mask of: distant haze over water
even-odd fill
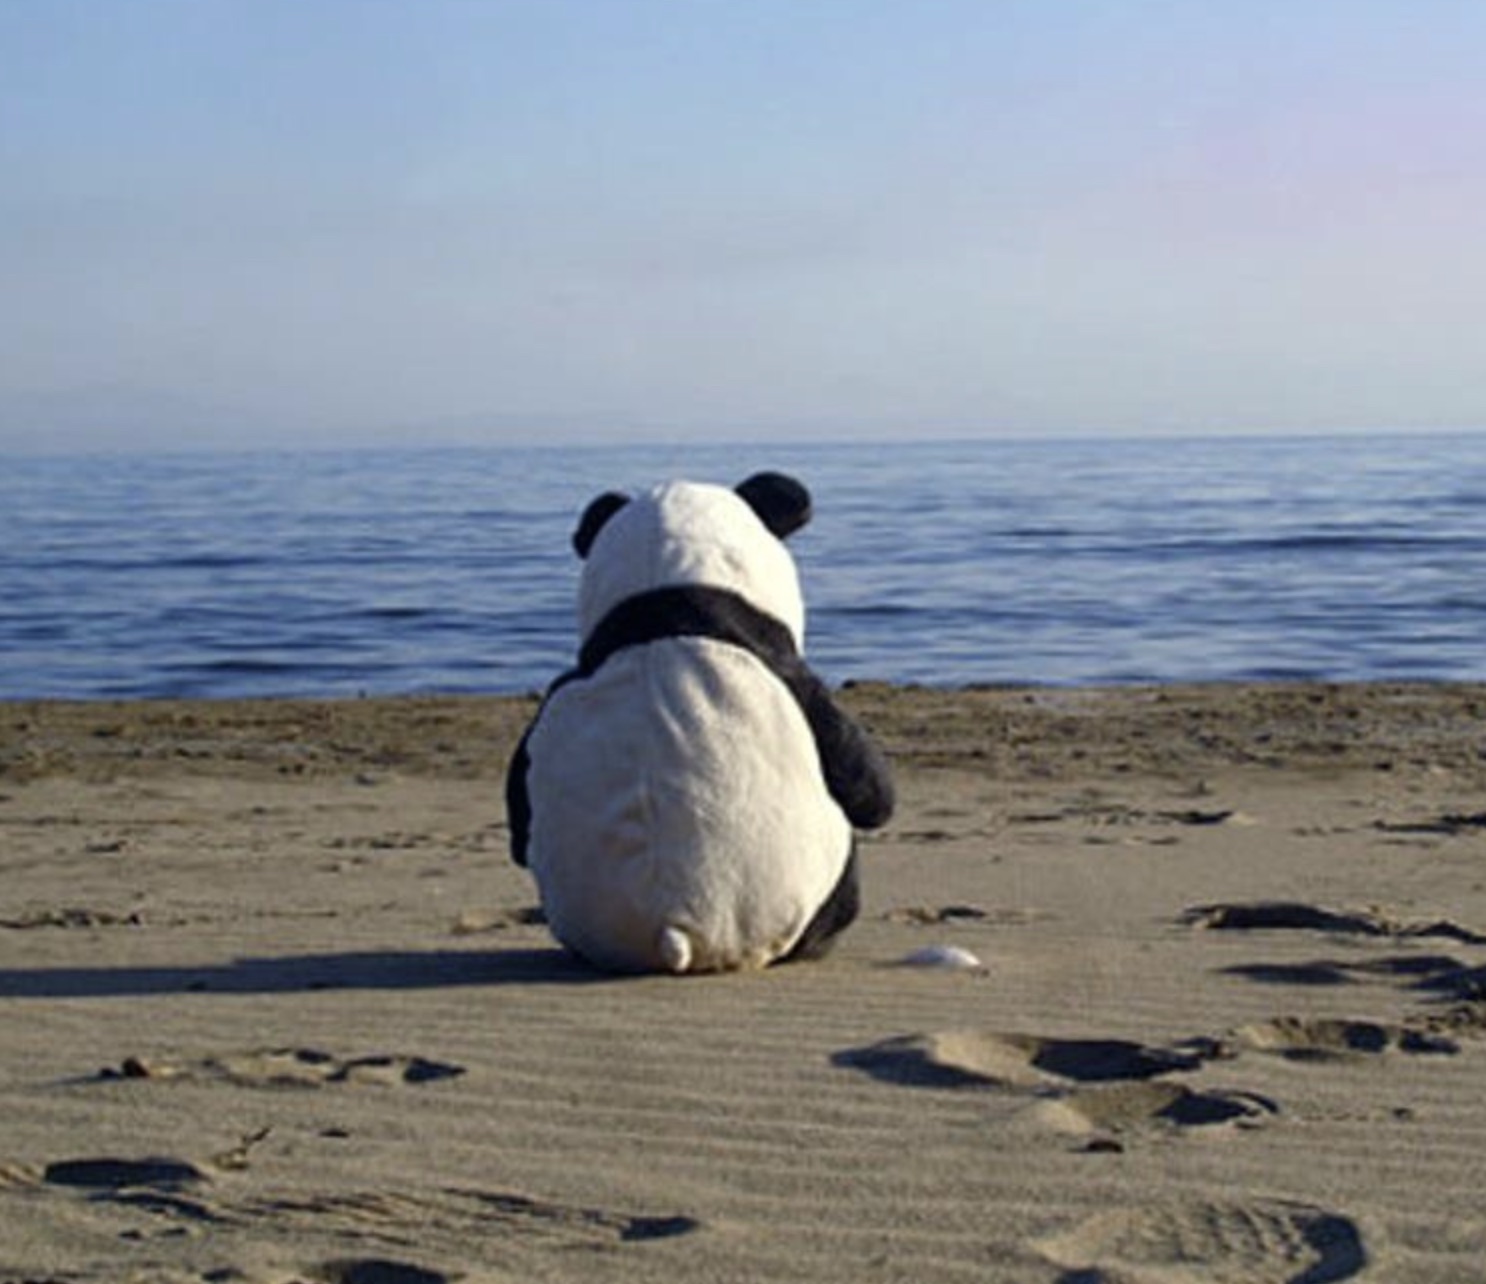
[[[429,449],[7,460],[0,482],[0,698],[213,697],[538,691],[573,660],[577,564],[567,542],[578,513],[595,492],[683,476],[732,484],[762,467],[795,472],[815,493],[816,521],[791,541],[806,585],[808,658],[828,681],[1074,684],[1292,678],[1486,680],[1486,435],[1290,439]]]

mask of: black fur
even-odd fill
[[[586,508],[572,536],[572,547],[580,558],[586,559],[594,541],[606,522],[629,502],[629,497],[617,492],[607,492],[593,499]]]
[[[749,604],[742,596],[731,590],[692,585],[656,589],[624,599],[599,621],[580,650],[578,668],[581,676],[591,676],[609,656],[624,648],[671,637],[690,636],[708,637],[744,647],[773,667],[774,660],[796,656],[796,648],[787,626]]]
[[[812,500],[808,489],[796,479],[777,472],[759,472],[736,487],[736,493],[748,503],[768,530],[782,540],[808,524],[812,516]]]
[[[790,951],[781,961],[787,962],[819,959],[827,953],[839,935],[857,919],[861,904],[858,859],[854,838],[846,866],[838,883]]]

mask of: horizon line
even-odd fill
[[[864,445],[920,446],[999,445],[1014,446],[1243,441],[1281,438],[1292,441],[1354,440],[1384,438],[1440,439],[1472,436],[1486,431],[1486,423],[1465,425],[1318,427],[1252,427],[1061,429],[1040,432],[1025,429],[916,431],[912,429],[833,430],[806,437],[790,436],[788,428],[759,429],[756,436],[742,430],[704,437],[644,428],[618,438],[580,432],[561,439],[524,441],[498,436],[483,438],[457,433],[412,441],[377,432],[335,440],[185,443],[164,445],[157,442],[22,446],[0,443],[0,459],[57,460],[272,455],[308,455],[475,450],[505,450],[530,452],[674,449],[690,448],[716,450],[761,446],[803,449]],[[415,434],[419,426],[411,424],[405,431]]]

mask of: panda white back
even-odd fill
[[[609,658],[593,678],[569,683],[554,693],[530,742],[532,796],[572,800],[569,805],[538,807],[533,821],[531,862],[550,925],[558,938],[598,965],[618,970],[713,970],[763,966],[787,954],[840,877],[850,842],[850,826],[825,789],[810,728],[790,692],[762,662],[742,648],[704,638],[673,638],[631,647]],[[676,944],[678,932],[690,947],[683,957]]]

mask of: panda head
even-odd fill
[[[635,497],[608,491],[588,504],[572,537],[574,551],[584,560],[578,604],[580,640],[586,640],[605,616],[627,598],[659,588],[702,586],[730,590],[787,627],[798,646],[803,644],[804,608],[795,563],[783,541],[811,520],[811,497],[799,481],[780,473],[763,471],[734,488],[684,481],[667,482]]]

